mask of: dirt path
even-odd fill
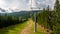
[[[32,24],[33,26],[33,21],[31,20],[29,20],[29,22],[28,26],[27,26],[22,30],[20,34],[29,34],[31,30]]]
[[[27,26],[19,33],[22,34],[34,34],[34,32],[35,31],[31,30],[33,25],[34,25],[34,22],[30,19],[28,23],[29,23],[28,26]],[[50,34],[50,32],[47,32],[47,29],[38,24],[37,25],[37,30],[39,30],[39,32],[42,32],[46,34]]]

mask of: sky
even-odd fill
[[[19,10],[17,9],[21,10],[28,10],[30,6],[29,3],[30,0],[0,0],[0,8],[7,9]],[[48,6],[48,5],[52,8],[53,8],[55,0],[35,0],[36,4],[37,2],[37,7],[41,8],[41,9]]]

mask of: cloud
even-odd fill
[[[6,4],[3,0],[0,0],[0,8],[3,8]]]
[[[25,0],[0,0],[0,7],[6,9],[10,8],[11,9],[23,9],[27,7],[27,1]]]
[[[38,1],[37,2],[39,7],[43,8],[48,6],[49,5],[52,9],[54,6],[55,0],[40,0]]]
[[[22,9],[26,10],[24,9],[28,10],[28,7],[31,7],[27,4],[29,4],[29,0],[0,0],[0,7],[6,9],[14,9],[12,10],[17,9],[24,10]],[[53,8],[55,0],[35,0],[37,3],[37,7],[43,8],[48,6],[49,4],[51,8],[52,6]]]

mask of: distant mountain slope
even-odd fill
[[[30,13],[31,14],[33,15],[35,12],[40,13],[42,11],[20,11],[18,12],[7,13],[0,13],[1,16],[6,16],[4,15],[11,16],[19,16],[30,17]]]

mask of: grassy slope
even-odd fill
[[[21,24],[17,24],[17,25],[10,26],[6,28],[0,29],[0,34],[20,34],[21,31],[29,24],[30,24],[29,21],[25,22]],[[41,30],[40,29],[42,29],[42,28],[37,28],[37,31],[36,32],[34,32],[34,24],[32,26],[31,30],[29,34],[44,34],[44,32],[41,32]],[[32,22],[33,23],[33,22]]]
[[[44,32],[41,32],[39,27],[38,29],[37,27],[37,31],[35,33],[34,30],[34,25],[33,24],[31,30],[32,30],[31,34],[44,34]]]
[[[0,30],[0,34],[19,34],[22,29],[28,25],[26,24],[30,24],[27,22],[29,21],[25,22],[21,24],[14,25],[1,29]]]
[[[38,31],[34,32],[34,23],[32,19],[32,25],[33,23],[31,30],[29,34],[46,34],[40,30],[43,29],[38,27],[37,26],[37,30]],[[38,26],[39,26],[39,25],[38,24]]]

